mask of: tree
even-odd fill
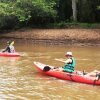
[[[70,20],[70,18],[72,15],[72,8],[71,1],[73,0],[59,0],[58,8],[57,9],[58,13],[58,17],[60,21],[66,21]]]
[[[100,22],[100,10],[98,8],[100,4],[100,0],[95,0],[97,1],[93,0],[78,0],[78,21],[83,22]]]
[[[77,9],[76,4],[76,0],[72,0],[72,4],[73,16],[73,21],[77,21]]]
[[[55,9],[54,8],[56,4],[55,1],[57,0],[0,0],[0,29],[9,29],[9,27],[13,28],[17,26],[17,25],[22,26],[26,26],[31,24],[34,25],[32,24],[36,25],[38,22],[39,26],[42,22],[42,26],[45,23],[49,23],[50,21],[54,21],[57,15],[57,13]],[[12,22],[13,23],[8,23],[8,22]],[[14,2],[11,2],[12,1]]]

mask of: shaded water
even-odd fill
[[[73,47],[61,45],[60,46],[40,45],[35,45],[29,44],[25,43],[27,44],[15,44],[16,46],[16,51],[17,51],[22,55],[20,56],[22,57],[18,58],[0,57],[0,100],[90,100],[100,100],[100,86],[96,86],[78,83],[67,81],[62,80],[47,76],[40,73],[34,68],[33,61],[37,61],[50,65],[59,66],[63,66],[63,64],[64,63],[53,60],[56,58],[61,58],[65,59],[65,57],[64,55],[66,52],[71,50],[76,59],[77,64],[76,69],[78,70],[82,70],[91,71],[95,69],[100,70],[100,47],[79,47],[75,46]],[[1,45],[0,48],[1,49],[2,49]]]

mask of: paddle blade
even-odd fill
[[[13,40],[10,44],[10,45],[14,45],[14,41]]]

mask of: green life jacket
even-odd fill
[[[75,60],[72,56],[71,60],[72,58],[72,63],[68,63],[64,65],[64,71],[69,72],[73,72],[74,70],[74,68],[76,64]]]

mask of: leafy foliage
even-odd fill
[[[5,22],[7,26],[7,24],[6,20],[10,20],[9,21],[11,20],[8,18],[12,18],[12,23],[13,21],[14,23],[15,27],[17,23],[28,23],[28,21],[33,20],[37,18],[40,18],[42,22],[45,17],[46,20],[44,21],[47,21],[46,17],[47,18],[51,18],[51,19],[55,18],[57,14],[56,10],[54,10],[54,7],[56,3],[53,1],[49,0],[45,1],[47,0],[15,0],[12,2],[11,2],[12,0],[1,0],[0,7],[0,19],[1,17],[0,22],[0,28],[2,29],[4,27],[8,27],[6,26],[5,26]],[[13,27],[13,23],[12,25],[9,26]],[[15,20],[18,22],[14,22],[14,21]]]
[[[72,17],[72,0],[0,0],[0,28],[1,30],[5,29],[9,29],[18,27],[31,25],[35,26],[40,25],[49,25],[49,23],[62,23],[58,26],[64,27],[62,26],[66,25],[61,22],[67,23],[71,21]],[[100,22],[100,0],[77,0],[77,14],[78,18],[77,18],[79,22]]]

